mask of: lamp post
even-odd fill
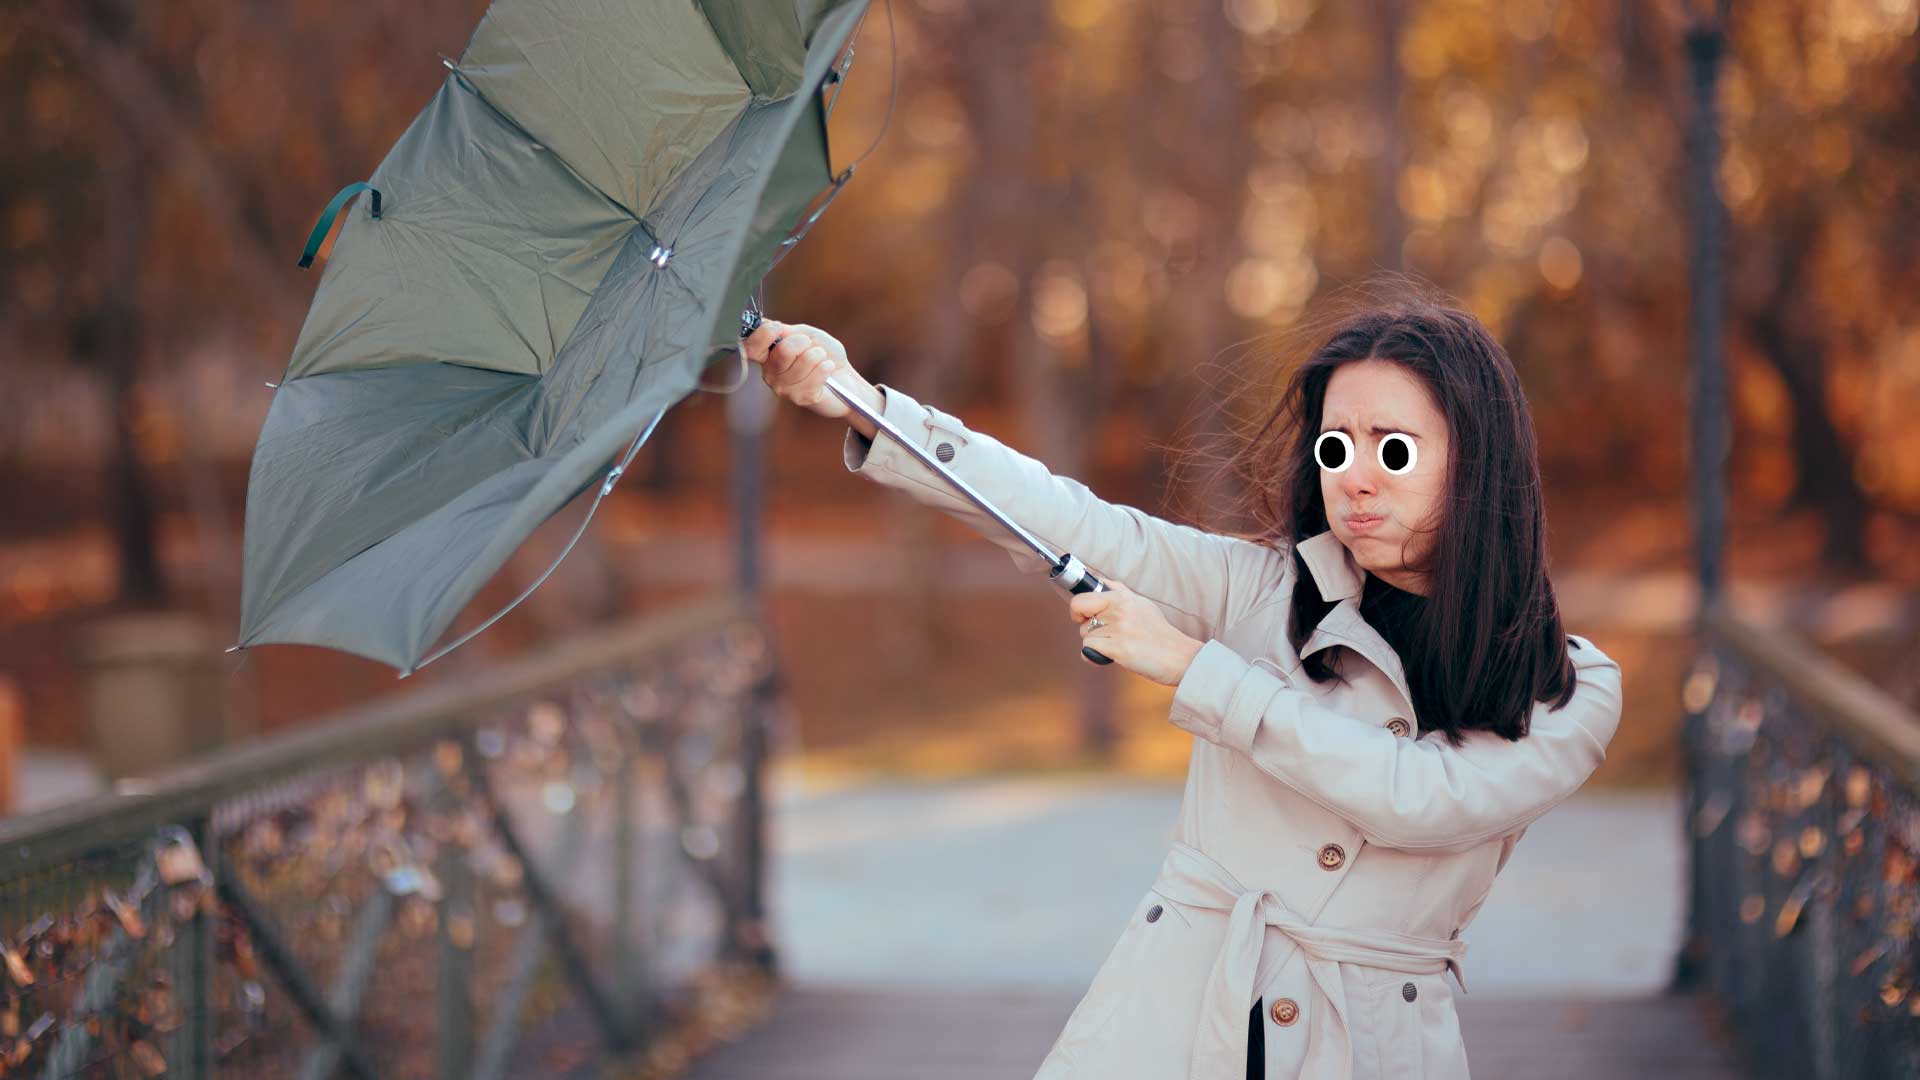
[[[1721,155],[1717,87],[1725,46],[1726,0],[1710,0],[1689,5],[1691,17],[1685,39],[1692,89],[1687,141],[1690,186],[1689,323],[1692,381],[1690,413],[1695,561],[1698,593],[1694,634],[1698,649],[1712,647],[1702,619],[1706,610],[1719,602],[1723,591],[1728,499],[1724,471],[1731,438],[1723,336],[1725,312],[1724,260],[1725,210],[1718,184]],[[1675,989],[1691,988],[1701,977],[1703,930],[1701,904],[1704,866],[1697,838],[1690,847],[1686,932],[1671,980]],[[1693,837],[1702,797],[1698,766],[1702,749],[1704,714],[1688,708],[1682,734],[1688,784],[1682,835]]]

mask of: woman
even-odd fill
[[[824,387],[826,379],[862,398],[1037,537],[1083,560],[1113,591],[1069,598],[1083,640],[1129,670],[1175,688],[1169,720],[1196,736],[1173,845],[1160,872],[1042,1064],[1035,1080],[1140,1078],[1467,1077],[1468,1067],[1446,970],[1460,982],[1466,929],[1527,826],[1578,788],[1600,763],[1622,713],[1620,667],[1585,639],[1564,634],[1548,575],[1543,504],[1530,414],[1508,355],[1470,313],[1414,298],[1362,310],[1341,321],[1296,371],[1272,416],[1242,452],[1257,534],[1211,534],[1098,499],[1085,487],[894,388],[870,384],[851,370],[843,345],[814,327],[765,322],[743,345],[775,392],[826,417],[847,418],[846,467],[962,519],[1032,572],[1048,564]]]

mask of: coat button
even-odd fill
[[[1162,906],[1157,904],[1148,910],[1146,914],[1146,920],[1150,923],[1156,921],[1162,913]]]
[[[1394,736],[1401,737],[1408,735],[1411,727],[1405,719],[1398,717],[1394,717],[1388,722],[1387,727]]]
[[[1411,981],[1403,984],[1401,991],[1403,999],[1408,1002],[1413,1002],[1417,995],[1417,988]]]
[[[1318,857],[1319,865],[1326,870],[1337,870],[1343,865],[1345,856],[1343,848],[1337,844],[1330,843],[1325,845],[1319,850]]]
[[[1298,1018],[1299,1012],[1297,1004],[1292,998],[1282,998],[1275,1001],[1271,1007],[1270,1012],[1275,1023],[1284,1026],[1292,1025]]]
[[[942,442],[938,444],[935,451],[937,459],[943,463],[951,462],[955,455],[955,449],[951,442]]]

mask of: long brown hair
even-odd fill
[[[1442,294],[1400,274],[1379,275],[1329,303],[1329,312],[1277,339],[1312,342],[1271,405],[1258,409],[1251,433],[1232,435],[1233,451],[1215,477],[1232,476],[1240,482],[1234,507],[1253,529],[1226,533],[1291,551],[1295,570],[1288,635],[1297,651],[1333,605],[1322,600],[1295,542],[1329,529],[1313,447],[1330,378],[1344,364],[1371,359],[1399,364],[1425,386],[1450,427],[1449,470],[1428,558],[1409,569],[1428,576],[1424,599],[1368,576],[1362,613],[1399,652],[1422,731],[1441,731],[1456,746],[1465,730],[1488,730],[1514,741],[1526,735],[1534,701],[1550,702],[1556,710],[1572,699],[1576,679],[1550,579],[1543,494],[1532,419],[1516,370],[1503,347],[1477,318]],[[1306,659],[1305,672],[1318,683],[1339,677],[1327,650]],[[1247,370],[1274,369],[1275,363],[1254,363]]]

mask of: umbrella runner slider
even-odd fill
[[[847,392],[830,377],[825,384],[852,409],[873,423],[878,430],[888,436],[1051,564],[1048,578],[1071,594],[1106,591],[1107,587],[1079,560],[1069,553],[1055,554],[1045,543],[1008,517],[991,502],[858,396]],[[756,311],[749,311],[742,314],[741,338],[746,337],[760,325],[761,317]],[[1112,663],[1112,659],[1084,644],[1080,651],[1089,661],[1103,665]]]

